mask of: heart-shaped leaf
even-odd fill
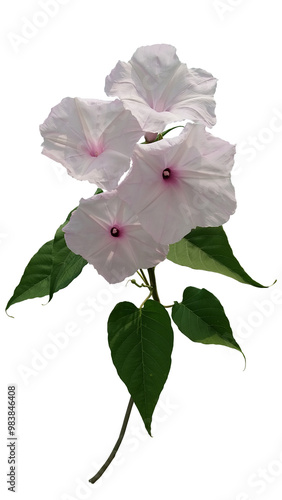
[[[226,346],[237,350],[241,352],[245,358],[240,347],[234,338],[229,321],[219,300],[211,293],[205,289],[200,289],[193,287],[189,287],[184,290],[182,303],[175,302],[172,309],[172,318],[179,330],[191,340],[195,342],[199,342],[205,344],[216,344]]]
[[[108,338],[113,362],[121,379],[126,385],[140,413],[149,434],[151,435],[151,424],[153,412],[168,375],[171,363],[171,355],[173,344],[173,332],[170,318],[164,306],[149,299],[141,310],[129,302],[123,302],[116,305],[109,317],[108,324]]]

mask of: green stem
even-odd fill
[[[120,446],[124,436],[127,426],[131,412],[134,402],[131,396],[130,398],[121,429],[118,439],[111,453],[108,458],[104,464],[96,474],[88,481],[93,484],[104,474],[104,473],[113,460]],[[155,267],[148,269],[150,283],[147,279],[142,268],[138,274],[143,280],[146,286],[150,287],[150,293],[148,297],[144,300],[140,307],[141,309],[146,302],[152,295],[154,300],[160,302],[157,289],[155,274]]]
[[[157,134],[157,136],[155,140],[151,141],[147,141],[145,136],[145,141],[140,144],[151,144],[160,140],[162,140],[165,135],[171,131],[177,128],[181,128],[180,127],[184,128],[184,125],[177,125],[179,126],[175,126],[169,129],[164,131],[164,132]]]
[[[160,302],[159,296],[158,294],[156,281],[155,274],[155,267],[151,268],[149,268],[148,271],[150,282],[150,284],[152,288],[152,295],[154,300],[158,302]]]
[[[140,274],[141,274],[145,284],[148,286],[150,286],[145,274],[143,270],[144,269],[140,269]]]
[[[175,126],[167,130],[160,134],[158,135],[162,136],[162,138],[168,133],[173,130],[177,128],[184,128],[184,126],[182,125],[177,125],[179,126]]]
[[[93,484],[101,477],[108,467],[114,458],[119,448],[124,436],[128,422],[131,412],[133,405],[133,400],[134,399],[130,398],[124,419],[120,433],[120,434],[116,443],[111,453],[106,461],[99,471],[88,481]]]
[[[142,303],[139,308],[141,310],[143,306],[144,306],[148,299],[150,299],[150,298],[152,295],[152,291],[151,289],[149,294]]]

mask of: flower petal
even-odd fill
[[[119,61],[116,66],[106,78],[105,91],[109,96],[118,96],[137,119],[144,131],[154,133],[162,131],[167,123],[187,119],[203,123],[212,127],[215,123],[215,102],[213,98],[216,88],[217,80],[209,73],[200,69],[188,69],[186,64],[180,62],[174,47],[166,43],[138,48],[128,63]]]
[[[133,165],[127,176],[118,187],[118,195],[129,204],[137,215],[142,225],[158,243],[167,244],[175,243],[197,226],[217,226],[225,223],[234,212],[236,207],[236,202],[233,188],[230,177],[230,172],[234,162],[235,147],[228,143],[207,133],[203,125],[188,123],[181,134],[177,137],[170,139],[164,139],[158,142],[147,145],[136,145],[133,156]]]
[[[117,283],[132,275],[140,268],[146,268],[153,267],[165,259],[168,252],[168,246],[157,244],[149,234],[142,227],[137,217],[129,206],[117,196],[116,190],[111,192],[100,194],[86,200],[82,199],[78,207],[72,215],[70,221],[63,229],[67,246],[75,253],[82,256],[110,283]]]
[[[123,173],[129,168],[131,155],[136,143],[142,135],[138,122],[119,100],[111,101],[105,101],[75,98],[68,97],[52,109],[48,117],[40,127],[40,131],[44,139],[42,153],[65,166],[70,175],[79,180],[86,180],[96,184],[103,189],[114,189]]]

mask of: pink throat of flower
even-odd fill
[[[88,146],[88,152],[91,157],[98,157],[104,150],[104,148],[102,144],[96,144],[98,145],[92,144]]]
[[[148,103],[152,109],[156,111],[157,112],[162,112],[166,111],[166,109],[165,102],[163,100],[159,99],[158,100],[150,99]]]

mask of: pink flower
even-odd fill
[[[209,73],[201,69],[188,69],[186,64],[180,62],[176,54],[176,50],[172,45],[161,44],[138,48],[128,63],[119,61],[106,80],[105,91],[109,96],[118,96],[137,119],[143,131],[155,133],[163,131],[165,125],[172,122],[186,119],[203,123],[209,126],[215,125],[215,102],[213,98],[217,80]]]
[[[110,283],[120,282],[133,274],[140,268],[152,268],[165,259],[168,252],[168,246],[158,245],[143,228],[130,207],[117,196],[116,191],[108,193],[103,193],[86,200],[82,199],[78,207],[72,215],[70,221],[63,229],[67,246],[75,253],[83,257]]]
[[[110,190],[116,187],[121,176],[129,168],[131,154],[136,143],[142,135],[138,122],[119,100],[111,101],[102,101],[67,97],[52,109],[48,117],[40,127],[40,131],[44,139],[42,153],[65,166],[70,175],[79,180],[88,180],[101,188]]]
[[[147,145],[137,145],[133,155],[133,165],[126,177],[118,187],[118,195],[129,204],[137,215],[144,229],[149,232],[158,243],[169,244],[178,241],[197,226],[218,226],[226,222],[235,211],[236,205],[234,190],[230,178],[230,172],[234,162],[235,147],[228,143],[207,133],[203,125],[188,123],[181,134],[177,137],[166,139]]]

